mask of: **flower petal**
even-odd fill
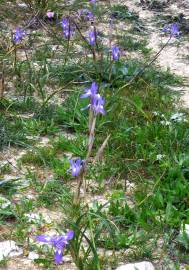
[[[61,263],[63,259],[63,251],[60,249],[56,249],[54,259],[55,259],[55,263],[57,264],[61,264]]]
[[[67,234],[66,232],[65,239],[67,241],[71,240],[74,236],[74,231],[70,230]]]
[[[51,244],[53,243],[54,239],[55,238],[47,235],[38,235],[37,237],[36,235],[36,240],[40,242]]]
[[[80,98],[86,98],[90,96],[90,93],[89,92],[81,95],[80,94]]]
[[[97,93],[98,87],[98,86],[96,82],[92,82],[91,89],[91,91],[93,95]]]
[[[85,110],[91,107],[91,104],[87,105],[86,107],[82,108],[81,107],[81,111]]]

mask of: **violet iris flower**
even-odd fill
[[[162,31],[166,33],[169,33],[170,34],[170,38],[174,37],[178,37],[180,33],[179,31],[179,27],[177,23],[174,23],[168,26],[164,27]]]
[[[64,17],[62,19],[62,25],[63,33],[65,37],[66,38],[70,38],[70,37],[73,33],[75,29],[74,28],[72,24],[71,26],[69,19],[68,19]]]
[[[84,91],[86,92],[80,96],[80,98],[84,98],[91,97],[91,99],[97,94],[98,90],[98,86],[96,82],[93,82],[90,88],[86,88]]]
[[[83,165],[83,161],[79,158],[75,160],[70,160],[70,169],[72,173],[73,178],[74,177],[78,177],[82,169]]]
[[[120,51],[118,46],[113,46],[112,49],[112,56],[114,61],[118,61],[119,59],[119,57]]]
[[[105,113],[104,106],[105,102],[104,98],[99,95],[101,94],[96,94],[98,95],[94,95],[96,96],[94,97],[90,106],[96,115],[100,113],[104,115]]]
[[[89,33],[89,42],[91,46],[94,46],[95,45],[96,37],[94,30],[91,30]]]
[[[84,16],[85,20],[93,20],[94,19],[94,15],[91,11],[87,9],[84,9],[80,11],[79,14],[80,16]]]
[[[62,26],[63,30],[67,29],[69,26],[69,20],[67,18],[63,17],[62,20]]]
[[[84,91],[86,92],[79,97],[82,98],[86,98],[90,97],[90,104],[86,106],[87,107],[80,109],[83,110],[91,108],[96,115],[100,113],[102,114],[106,114],[105,113],[104,107],[105,101],[98,93],[98,86],[96,82],[93,82],[90,88],[86,88]],[[73,176],[73,173],[72,174]]]
[[[94,14],[89,10],[88,9],[86,16],[87,19],[89,20],[93,20],[94,18]]]
[[[95,115],[99,114],[100,113],[104,115],[105,113],[104,107],[105,101],[100,95],[101,94],[96,94],[91,101],[91,103],[84,108],[80,109],[83,110],[91,108]]]
[[[74,237],[74,231],[70,230],[72,231],[70,231],[64,235],[56,236],[40,235],[36,236],[36,240],[40,242],[53,245],[55,249],[55,255],[54,257],[56,264],[60,264],[62,262],[63,258],[63,249],[67,246],[69,241]]]
[[[21,42],[25,36],[26,34],[24,30],[18,27],[18,29],[17,27],[14,35],[13,40],[16,44],[22,43]]]
[[[96,0],[90,0],[91,3],[96,3]]]

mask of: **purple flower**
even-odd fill
[[[94,95],[96,96],[94,97],[90,106],[96,115],[100,113],[104,115],[105,113],[104,107],[105,101],[100,95],[101,94],[96,94],[98,95]]]
[[[82,98],[86,98],[90,97],[90,104],[86,106],[87,107],[80,109],[83,110],[91,108],[95,114],[102,113],[100,114],[105,114],[104,105],[105,101],[98,93],[98,86],[96,82],[93,82],[90,88],[86,88],[84,91],[86,92],[79,97]],[[72,170],[72,174],[73,176],[73,172]]]
[[[177,23],[173,23],[175,24],[172,24],[170,28],[171,36],[175,36],[173,37],[178,36],[179,36],[179,27]]]
[[[96,3],[96,0],[90,0],[91,3]]]
[[[87,9],[84,9],[80,11],[79,14],[80,16],[84,16],[84,19],[87,20],[93,20],[94,19],[94,15],[91,11]]]
[[[119,59],[119,53],[120,55],[119,47],[117,46],[113,46],[112,49],[112,56],[114,61],[118,61]]]
[[[100,95],[101,94],[96,94],[91,101],[91,103],[84,108],[80,109],[83,110],[91,108],[93,111],[95,115],[96,115],[100,113],[104,115],[105,113],[104,107],[105,101]]]
[[[80,173],[82,168],[83,168],[83,162],[80,158],[75,160],[70,160],[70,167],[72,174],[73,177],[75,177],[79,176]]]
[[[55,14],[54,12],[50,11],[49,10],[46,14],[49,19],[53,18]]]
[[[56,264],[60,264],[62,262],[63,258],[63,249],[68,245],[68,241],[70,241],[74,236],[74,232],[72,231],[70,231],[64,235],[57,236],[53,236],[43,235],[36,236],[36,240],[40,242],[53,245],[55,249],[55,255],[54,257]]]
[[[172,23],[174,24],[169,25],[165,27],[164,27],[162,31],[166,33],[169,33],[170,35],[170,37],[178,37],[180,33],[179,31],[179,27],[177,23]]]
[[[93,82],[90,88],[86,88],[84,91],[86,92],[80,96],[80,98],[84,98],[91,97],[91,99],[97,94],[98,90],[98,86],[96,82]]]
[[[94,46],[95,44],[96,39],[96,35],[94,31],[95,30],[91,30],[89,33],[89,42],[91,46]]]
[[[73,25],[71,25],[69,19],[68,19],[64,17],[62,19],[62,25],[63,33],[65,37],[66,38],[70,38],[70,37],[73,33],[75,29]]]
[[[14,35],[13,40],[15,43],[21,43],[21,42],[25,36],[26,35],[25,31],[18,27],[18,29],[17,27]]]

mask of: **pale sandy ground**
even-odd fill
[[[189,108],[189,60],[184,58],[189,55],[189,36],[183,39],[181,32],[181,39],[183,40],[177,41],[173,40],[165,49],[158,58],[156,62],[163,70],[170,69],[171,72],[182,77],[184,82],[182,86],[178,87],[174,87],[173,90],[180,91],[181,93],[181,101],[184,108]],[[118,0],[116,1],[112,1],[121,4],[125,4],[132,11],[136,12],[144,23],[147,30],[149,34],[149,47],[153,49],[154,53],[160,49],[160,46],[166,42],[167,38],[163,36],[161,32],[161,28],[158,28],[154,21],[155,17],[162,14],[152,10],[144,9],[139,4],[141,0]],[[181,13],[183,13],[186,19],[189,19],[189,0],[172,1],[170,5],[163,11],[163,15],[169,15],[176,16]],[[179,43],[179,46],[176,45]]]

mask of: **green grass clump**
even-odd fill
[[[124,36],[119,42],[122,48],[127,51],[134,51],[141,52],[145,55],[148,55],[150,53],[151,49],[147,48],[147,44],[148,44],[147,40],[137,40],[136,38],[136,40],[132,37],[128,36]]]
[[[113,5],[111,10],[112,14],[111,12],[112,17],[115,17],[116,19],[123,20],[135,21],[139,20],[139,19],[138,15],[132,12],[130,12],[128,8],[124,5]]]

